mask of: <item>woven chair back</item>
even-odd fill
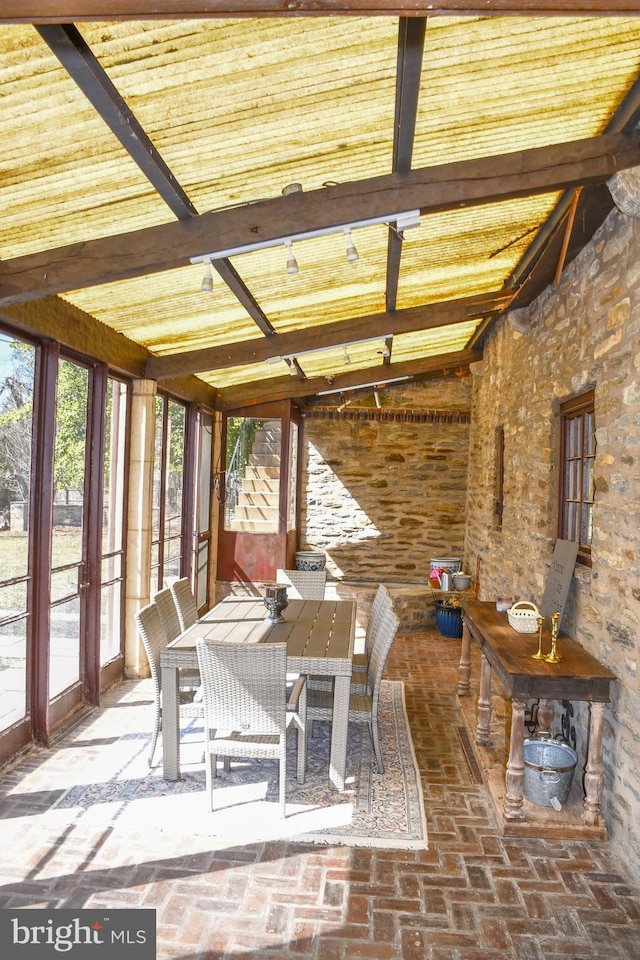
[[[373,696],[373,714],[377,714],[377,705],[385,664],[394,639],[398,631],[400,623],[399,619],[392,608],[385,608],[379,616],[372,640],[367,675],[367,684]]]
[[[198,640],[196,645],[203,691],[205,723],[208,729],[236,731],[248,735],[282,735],[286,733],[286,678],[287,650],[286,643],[242,644]]]
[[[171,589],[167,587],[155,594],[153,601],[157,606],[165,631],[167,638],[169,642],[177,637],[181,632],[180,622],[176,605]]]
[[[160,655],[162,650],[166,648],[168,641],[158,607],[153,601],[136,613],[135,618],[149,664],[156,691],[160,690]]]
[[[368,655],[370,652],[373,638],[379,618],[384,610],[392,609],[392,599],[387,589],[383,584],[379,584],[376,594],[372,603],[365,633],[365,650]]]
[[[279,569],[277,571],[277,582],[288,586],[288,598],[293,599],[309,599],[320,600],[324,599],[326,582],[326,570],[305,571],[292,569]]]
[[[178,580],[171,585],[171,589],[177,610],[180,626],[182,632],[197,622],[198,618],[197,604],[189,581],[186,577]]]

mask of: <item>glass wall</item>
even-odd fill
[[[183,508],[185,461],[185,406],[159,394],[156,398],[155,437],[152,506],[152,538],[151,593],[162,589],[181,577],[183,566],[184,536],[183,527]]]
[[[100,618],[100,662],[102,666],[119,655],[122,649],[123,629],[124,554],[126,455],[126,445],[128,414],[128,384],[109,378],[107,382],[105,421],[105,456],[103,472],[103,504]]]
[[[35,364],[36,352],[33,347],[0,333],[0,664],[0,732],[25,718],[29,709],[27,674],[27,629],[31,588],[29,564],[29,544],[31,456]]]

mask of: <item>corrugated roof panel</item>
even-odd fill
[[[0,219],[0,257],[7,259],[35,251],[139,228],[174,219],[137,167],[32,27],[3,26],[0,32],[0,80],[2,91],[2,109],[0,113],[0,156],[2,215]]]
[[[560,195],[546,195],[481,206],[429,216],[416,231],[406,231],[403,246],[398,301],[399,308],[475,295],[500,289],[529,246],[537,230],[545,223]]]
[[[465,21],[450,21],[446,18],[428,19],[413,164],[417,167],[508,152],[549,143],[569,141],[602,133],[608,118],[638,77],[639,67],[640,20],[636,17],[622,18],[494,17]]]
[[[434,356],[438,354],[456,352],[465,349],[469,340],[477,328],[479,320],[465,322],[441,327],[415,333],[396,335],[393,340],[392,363],[398,363],[418,358]]]
[[[277,195],[288,182],[301,182],[306,189],[320,188],[325,181],[354,179],[391,170],[397,38],[396,18],[339,18],[196,21],[150,24],[85,25],[82,29],[109,74],[200,211]]]

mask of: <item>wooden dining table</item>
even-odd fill
[[[284,622],[274,622],[268,619],[262,597],[242,598],[229,597],[222,601],[173,641],[161,653],[163,775],[166,780],[178,780],[180,776],[180,745],[178,675],[181,668],[198,668],[196,645],[197,639],[241,643],[287,642],[287,670],[292,673],[333,677],[334,693],[329,774],[330,781],[338,791],[344,791],[349,704],[355,633],[356,603],[349,600],[291,600],[283,613]]]

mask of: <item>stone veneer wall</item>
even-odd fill
[[[481,556],[480,598],[489,600],[500,594],[522,599],[541,600],[556,536],[559,430],[556,416],[560,402],[594,385],[597,448],[592,570],[576,567],[562,628],[617,674],[611,706],[606,708],[604,817],[611,836],[625,851],[634,869],[640,872],[640,694],[638,679],[640,596],[640,221],[614,211],[581,255],[565,269],[558,287],[549,287],[528,312],[517,311],[497,326],[485,345],[483,362],[474,368],[473,428],[470,447],[465,553],[471,565]],[[497,427],[504,427],[504,508],[502,530],[496,528],[493,514]],[[574,704],[580,751],[584,753],[586,737],[586,704]]]
[[[302,488],[301,549],[318,548],[326,553],[328,576],[346,581],[419,583],[427,589],[430,557],[446,555],[461,556],[464,533],[471,377],[434,380],[410,386],[398,385],[379,390],[380,408],[375,407],[372,395],[353,400],[345,410],[313,408],[305,415]]]

